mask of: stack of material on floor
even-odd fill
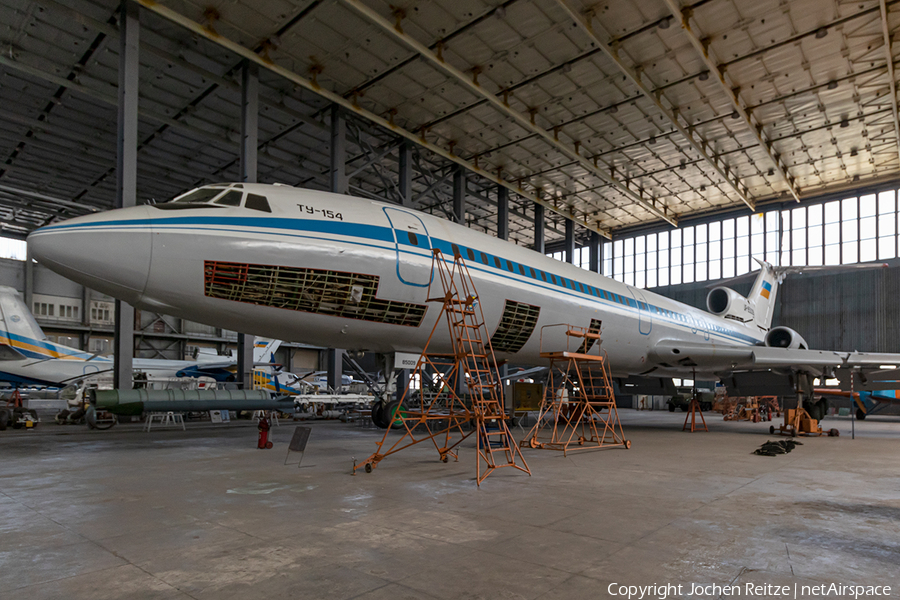
[[[781,454],[786,454],[792,451],[796,446],[803,445],[801,442],[794,440],[781,440],[779,441],[769,441],[765,443],[758,449],[753,452],[753,454],[767,456],[775,456]]]

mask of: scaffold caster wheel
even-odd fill
[[[540,445],[534,437],[529,440],[529,444],[531,448],[536,449],[540,447]]]
[[[441,457],[441,461],[444,463],[448,463],[448,457],[446,454]]]
[[[832,429],[828,431],[828,436],[833,437],[839,437],[840,433],[838,429]]]
[[[793,437],[797,437],[797,430],[796,428],[792,428],[791,431],[791,436]]]
[[[370,463],[366,463],[364,468],[366,473],[371,473],[372,471],[372,466]]]
[[[624,445],[626,449],[630,449],[631,447],[631,441],[629,440],[625,440]]]
[[[266,443],[266,448],[268,449],[272,449],[273,447],[273,442],[270,441]]]
[[[583,437],[579,437],[578,444],[581,446],[583,446],[585,442],[585,438],[582,436]]]
[[[775,432],[775,428],[774,426],[770,426],[769,429],[770,434],[774,434]]]

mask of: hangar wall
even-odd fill
[[[797,274],[788,276],[779,291],[773,324],[794,328],[805,338],[812,348],[849,351],[900,352],[900,264],[896,259],[882,263],[890,265],[885,268],[858,269],[842,272]],[[706,296],[714,283],[706,282],[654,288],[653,291],[690,305],[706,309]],[[729,287],[745,295],[753,284],[751,279]]]

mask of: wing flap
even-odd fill
[[[816,350],[779,348],[760,346],[725,346],[675,340],[661,340],[650,354],[650,360],[664,366],[695,366],[702,369],[729,370],[788,368],[800,368],[807,367],[820,370],[826,368],[848,368],[877,369],[883,366],[895,365],[900,367],[900,354],[853,352],[843,352]]]

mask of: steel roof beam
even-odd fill
[[[644,198],[642,190],[635,191],[580,154],[578,150],[559,141],[557,135],[535,124],[531,118],[513,109],[505,102],[478,84],[474,77],[471,78],[436,54],[425,45],[419,42],[359,0],[343,0],[344,3],[355,10],[390,36],[417,52],[430,63],[460,83],[474,94],[483,98],[496,109],[512,119],[525,130],[536,134],[555,149],[578,161],[582,167],[609,183],[629,199],[645,208],[653,214],[677,227],[677,217],[666,212],[666,207],[657,206],[652,198]],[[558,210],[548,206],[554,213]]]
[[[567,0],[557,0],[560,5],[588,36],[603,53],[640,91],[645,97],[649,99],[690,145],[715,171],[734,191],[740,200],[750,208],[755,209],[754,202],[748,197],[748,189],[735,176],[731,175],[729,167],[720,163],[706,151],[707,144],[705,140],[697,140],[689,129],[680,123],[675,111],[663,106],[661,94],[649,88],[643,81],[639,73],[624,63],[620,57],[615,43],[610,44],[608,40],[602,40],[594,29],[592,21],[595,15],[592,10],[583,15],[571,7]]]
[[[796,185],[795,179],[789,172],[779,153],[773,150],[771,141],[767,139],[764,133],[762,124],[754,124],[751,115],[745,107],[739,96],[739,92],[727,77],[726,70],[712,60],[707,45],[700,39],[689,22],[693,12],[689,9],[684,10],[677,4],[677,0],[664,0],[675,19],[679,21],[684,32],[705,63],[710,73],[718,83],[731,103],[735,111],[753,135],[758,144],[767,155],[775,166],[775,170],[786,183],[789,191],[796,201],[800,202],[800,193]]]
[[[135,0],[144,8],[202,37],[219,45],[237,55],[254,62],[285,79],[380,126],[385,129],[405,138],[453,163],[458,164],[482,177],[507,188],[519,195],[577,222],[586,228],[597,232],[610,240],[612,236],[608,230],[566,211],[556,208],[552,204],[497,176],[422,138],[359,106],[340,95],[320,87],[319,85],[235,42],[211,31],[199,23],[152,0]]]
[[[880,0],[881,21],[887,62],[887,68],[889,80],[891,105],[893,116],[893,120],[894,130],[898,153],[900,153],[900,117],[898,114],[897,93],[892,52],[892,46],[888,18],[888,11],[886,0]]]

